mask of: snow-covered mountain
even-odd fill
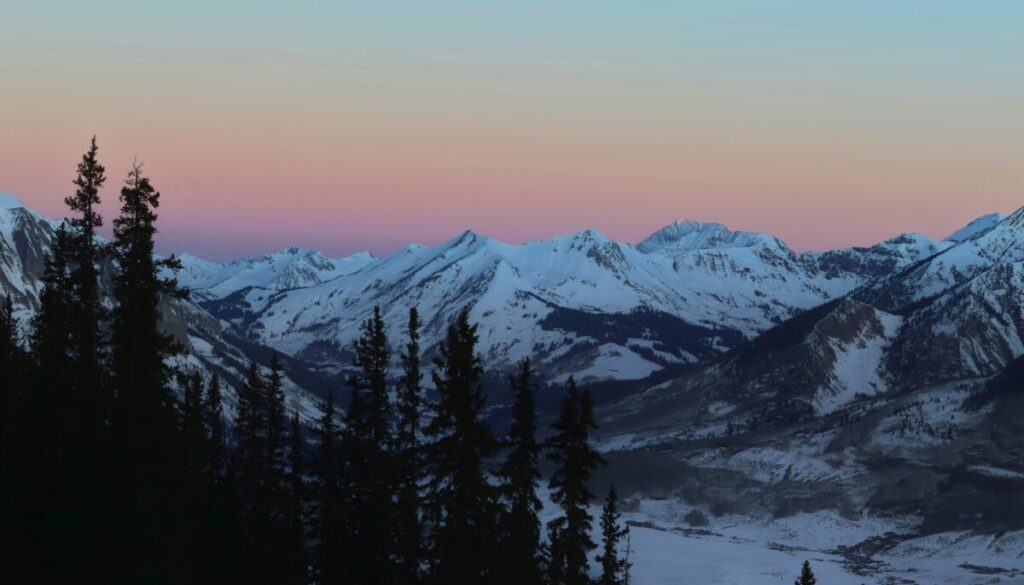
[[[214,263],[186,254],[179,256],[184,269],[176,275],[181,285],[193,291],[200,299],[217,299],[242,289],[252,287],[274,290],[282,290],[312,286],[357,271],[376,259],[367,252],[341,259],[329,258],[319,252],[293,247],[278,252],[258,257],[241,259],[225,264]]]
[[[11,296],[19,316],[27,316],[35,309],[39,291],[39,285],[45,262],[57,223],[43,218],[23,205],[20,201],[10,194],[0,193],[0,292]]]
[[[819,253],[796,253],[772,235],[731,231],[720,224],[676,221],[634,246],[611,240],[593,230],[519,245],[503,243],[470,231],[434,247],[411,245],[383,258],[364,253],[339,259],[293,247],[261,257],[217,264],[184,254],[178,280],[192,292],[194,302],[214,317],[225,336],[274,349],[330,375],[349,364],[348,347],[375,304],[383,309],[392,339],[400,340],[407,312],[414,305],[426,319],[423,335],[429,353],[456,312],[466,306],[480,327],[481,349],[488,366],[498,371],[529,354],[549,380],[558,381],[572,375],[584,380],[640,379],[669,368],[712,360],[805,311],[853,293],[858,301],[900,318],[902,335],[887,344],[884,358],[912,377],[943,375],[944,367],[985,376],[1022,351],[1014,330],[1018,273],[1014,263],[1024,260],[1023,212],[1004,218],[984,215],[941,243],[919,234],[904,234],[867,248],[848,248]],[[40,217],[11,196],[0,196],[0,282],[25,312],[33,309],[42,265],[56,222]],[[956,359],[938,366],[906,349],[907,339],[928,334],[939,345],[959,345]],[[906,307],[929,300],[930,306],[908,315]],[[1003,320],[980,318],[996,310]],[[970,319],[972,336],[961,334]]]
[[[583,379],[637,379],[674,365],[698,362],[735,347],[777,323],[851,291],[878,276],[900,270],[946,246],[921,236],[902,236],[869,248],[853,248],[821,254],[796,254],[774,236],[731,231],[718,223],[675,222],[635,246],[612,241],[594,230],[518,245],[506,244],[469,231],[435,247],[412,245],[384,258],[363,254],[335,261],[315,256],[322,269],[302,287],[290,275],[300,268],[307,275],[310,253],[287,251],[261,259],[216,265],[185,257],[185,281],[208,310],[236,328],[241,335],[331,370],[348,362],[346,352],[362,321],[378,303],[391,326],[389,334],[399,339],[408,309],[414,305],[429,318],[424,333],[428,348],[438,342],[452,316],[465,305],[471,307],[471,317],[479,324],[483,353],[490,366],[500,369],[529,354],[534,357],[544,373],[556,381],[571,374]]]
[[[802,514],[835,514],[862,527],[898,519],[904,527],[877,531],[854,546],[834,550],[845,566],[872,576],[883,572],[892,555],[904,554],[922,537],[951,542],[1024,529],[1024,512],[1018,503],[1024,480],[1024,314],[1024,209],[957,241],[920,248],[915,261],[870,281],[855,292],[804,312],[772,328],[741,347],[672,378],[649,383],[631,393],[608,396],[599,409],[601,443],[618,457],[617,463],[648,483],[639,492],[669,494],[709,516],[793,517]],[[986,575],[967,566],[953,582],[1012,582],[1021,575],[1010,557],[1002,557]],[[912,571],[891,582],[923,583]]]

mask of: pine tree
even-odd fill
[[[497,444],[482,417],[486,399],[480,384],[482,363],[476,352],[477,328],[469,322],[468,309],[463,309],[448,329],[446,339],[439,348],[432,377],[440,399],[433,406],[433,417],[426,429],[426,434],[434,440],[428,447],[430,471],[429,484],[429,519],[432,524],[431,570],[434,583],[449,585],[475,585],[493,580],[498,563],[496,546],[498,505],[496,489],[488,482],[483,463],[497,452]]]
[[[505,506],[501,519],[502,561],[504,567],[499,577],[507,583],[521,585],[542,584],[543,578],[538,558],[540,550],[540,522],[538,518],[541,502],[536,493],[540,474],[538,467],[540,447],[536,439],[536,422],[533,371],[529,359],[523,359],[509,381],[515,393],[512,423],[509,434],[509,452],[497,475],[501,478],[501,493]]]
[[[205,449],[208,458],[205,477],[201,478],[205,484],[196,490],[196,509],[201,509],[199,527],[195,532],[195,556],[198,560],[198,580],[212,585],[235,582],[239,573],[239,566],[244,559],[245,549],[238,546],[242,533],[239,517],[237,513],[238,499],[233,480],[228,471],[228,435],[223,409],[222,387],[220,378],[214,373],[207,382],[202,401],[202,417],[206,430],[207,440]]]
[[[266,393],[264,400],[267,419],[266,423],[267,441],[266,447],[267,451],[265,455],[269,469],[274,476],[270,480],[274,489],[278,488],[282,478],[278,472],[283,470],[282,462],[285,456],[286,440],[285,431],[286,419],[283,386],[283,366],[278,355],[275,351],[272,355],[269,367],[270,371],[264,389]]]
[[[269,471],[267,430],[266,381],[255,362],[251,362],[243,382],[238,389],[238,399],[234,429],[234,449],[231,471],[238,502],[238,512],[242,530],[241,553],[248,561],[243,563],[241,581],[260,582],[272,575],[274,569],[271,565],[274,526],[271,518],[269,490]]]
[[[799,578],[795,580],[794,585],[816,585],[816,578],[808,561],[805,560],[802,566],[801,574]]]
[[[116,391],[118,424],[125,428],[129,439],[142,437],[148,430],[141,425],[153,424],[159,419],[167,419],[173,411],[173,399],[168,389],[169,370],[164,364],[165,358],[178,350],[171,338],[160,330],[161,316],[159,307],[162,297],[182,298],[187,294],[179,289],[175,280],[162,277],[160,273],[162,269],[180,270],[180,263],[173,258],[162,260],[154,259],[154,239],[157,231],[155,225],[160,195],[142,173],[142,166],[136,162],[131,169],[120,197],[122,203],[119,217],[115,218],[113,249],[118,268],[114,281],[113,294],[116,304],[112,317],[113,370]]]
[[[23,415],[12,419],[20,428],[16,435],[45,427],[47,432],[38,434],[36,440],[24,441],[11,462],[16,467],[8,477],[17,477],[9,492],[11,516],[4,519],[6,524],[22,528],[21,537],[13,539],[13,545],[22,547],[9,558],[18,560],[7,572],[12,580],[33,580],[41,582],[64,582],[72,580],[94,550],[90,547],[100,536],[81,542],[89,528],[90,518],[82,510],[87,502],[95,506],[97,502],[90,497],[92,490],[82,489],[86,464],[78,460],[91,458],[91,454],[80,458],[81,412],[82,395],[76,391],[72,332],[69,326],[76,303],[70,274],[72,257],[71,235],[62,223],[55,232],[50,254],[45,261],[38,309],[31,322],[30,343],[32,350],[30,388],[17,408]]]
[[[375,307],[371,317],[361,325],[362,335],[355,341],[353,365],[359,370],[348,379],[353,398],[347,415],[342,447],[347,464],[343,474],[342,497],[349,517],[348,565],[351,581],[379,584],[391,582],[391,552],[394,542],[394,521],[395,471],[391,455],[393,442],[391,430],[392,406],[389,399],[387,377],[390,364],[390,353],[379,307]]]
[[[589,443],[589,432],[596,427],[589,390],[579,391],[574,379],[570,378],[568,384],[568,394],[562,404],[558,418],[554,426],[555,434],[548,442],[549,458],[557,467],[549,482],[553,501],[561,507],[562,515],[550,523],[552,557],[549,563],[549,581],[554,585],[585,585],[589,584],[588,555],[596,546],[591,537],[592,518],[588,511],[588,505],[594,497],[587,485],[593,471],[604,461]]]
[[[419,582],[420,565],[422,561],[422,526],[420,520],[421,499],[420,495],[421,463],[419,439],[420,426],[421,380],[419,337],[420,322],[416,307],[409,310],[407,343],[400,355],[402,373],[397,390],[397,408],[398,418],[395,435],[396,485],[395,528],[396,532],[395,557],[395,582],[404,585],[411,585]]]
[[[153,258],[159,196],[137,162],[133,165],[120,194],[120,215],[114,220],[112,248],[117,267],[112,286],[115,305],[111,317],[111,356],[114,397],[112,420],[119,465],[117,472],[127,492],[117,498],[125,523],[121,537],[132,552],[132,563],[119,569],[137,581],[157,581],[170,578],[182,568],[181,558],[174,558],[184,539],[170,527],[181,527],[186,507],[182,482],[186,466],[170,382],[171,372],[164,361],[177,350],[171,338],[161,331],[160,298],[184,296],[174,280],[160,276],[161,268],[180,269],[176,260],[158,261]],[[77,230],[79,254],[76,269],[79,304],[99,303],[94,266],[98,256],[93,244],[94,230],[101,222],[92,207],[98,203],[96,189],[103,183],[102,168],[95,160],[95,141],[79,168],[78,191],[67,203],[82,216],[70,222]],[[201,417],[201,381],[197,374],[186,382],[194,444],[189,447],[201,451],[205,432]],[[85,309],[92,323],[83,329],[82,351],[96,351],[88,345],[102,343],[98,333],[89,329],[98,325],[101,310]],[[97,356],[84,356],[90,369]],[[89,375],[86,383],[100,383]]]
[[[9,294],[0,305],[0,378],[3,382],[0,386],[0,478],[18,477],[11,475],[13,461],[12,444],[16,439],[19,443],[25,440],[24,429],[13,420],[26,405],[26,379],[27,369],[26,356],[19,342],[18,321],[14,314],[13,303]],[[7,497],[1,497],[9,492],[8,479],[0,479],[0,512],[4,512],[0,518],[0,522],[7,520]]]
[[[184,454],[186,467],[193,482],[200,483],[204,482],[210,466],[209,462],[212,456],[210,449],[210,442],[205,416],[205,406],[203,398],[204,384],[201,373],[196,369],[189,372],[179,372],[177,377],[179,387],[182,391],[181,420],[180,424],[182,437],[184,444]]]
[[[622,526],[618,506],[618,496],[613,484],[611,485],[605,501],[601,518],[602,542],[603,552],[596,558],[603,569],[597,585],[626,585],[629,568],[628,561],[620,557],[619,548],[623,538],[628,537],[629,531],[628,526]]]
[[[287,513],[285,531],[288,555],[285,561],[289,570],[281,584],[307,585],[308,581],[307,569],[308,561],[306,550],[305,511],[304,505],[306,494],[304,475],[304,455],[302,431],[298,413],[296,410],[292,416],[289,430],[288,471],[287,475],[288,493]]]
[[[208,382],[203,400],[203,415],[206,426],[209,430],[209,442],[210,450],[209,473],[210,480],[215,483],[222,481],[226,475],[227,453],[227,436],[225,420],[223,412],[223,399],[220,378],[216,375],[212,375]]]
[[[36,364],[41,390],[48,393],[60,392],[61,396],[53,398],[55,408],[68,404],[65,393],[69,391],[71,380],[71,355],[72,337],[68,326],[75,303],[70,276],[71,236],[62,223],[55,232],[50,254],[45,261],[38,310],[33,318],[30,336],[30,344]]]
[[[302,545],[302,536],[291,523],[292,502],[287,465],[289,438],[285,432],[288,423],[283,390],[283,367],[279,355],[274,353],[271,358],[268,375],[265,381],[263,403],[266,419],[266,451],[263,464],[265,481],[262,496],[265,500],[266,527],[268,531],[266,558],[274,572],[268,572],[265,577],[276,583],[300,583],[305,576],[301,557]]]
[[[0,304],[0,372],[6,373],[15,363],[20,361],[22,354],[22,350],[19,340],[18,323],[14,313],[13,302],[9,293]]]
[[[24,390],[23,386],[24,380],[25,356],[19,341],[18,322],[15,316],[12,298],[8,294],[0,305],[0,380],[4,380],[3,387],[0,391],[0,438],[0,476],[8,471],[9,447],[9,425],[8,416],[13,413],[16,400]]]
[[[315,430],[317,445],[314,473],[313,522],[313,533],[314,539],[313,558],[314,580],[317,585],[339,585],[345,582],[343,568],[341,564],[343,550],[342,541],[344,528],[341,524],[339,506],[341,498],[341,492],[339,484],[339,459],[338,430],[335,418],[335,410],[333,392],[328,392],[327,398],[320,404],[321,414]]]
[[[54,329],[46,333],[53,340],[67,339],[46,349],[59,369],[44,373],[39,382],[47,386],[39,397],[52,399],[54,419],[50,424],[55,433],[49,454],[55,458],[49,463],[58,467],[57,485],[48,488],[50,501],[46,506],[57,522],[50,533],[55,549],[67,551],[58,562],[68,578],[90,565],[93,575],[109,575],[114,569],[111,564],[95,563],[92,559],[117,533],[117,498],[98,478],[111,476],[109,434],[110,395],[106,380],[106,341],[104,337],[106,314],[101,301],[98,264],[104,253],[94,236],[102,220],[96,209],[99,202],[99,190],[105,181],[104,169],[97,159],[95,136],[77,168],[76,192],[64,200],[73,216],[65,221],[67,229],[58,245],[64,249],[54,252],[55,264],[63,272],[55,283],[61,288],[52,291],[64,307],[58,310],[61,321],[50,321],[54,312],[45,318]]]
[[[97,159],[98,148],[95,135],[77,168],[75,194],[65,198],[66,205],[75,215],[64,221],[70,227],[68,243],[70,267],[69,280],[73,290],[74,308],[64,325],[72,335],[72,364],[74,368],[75,395],[79,417],[85,426],[78,439],[90,449],[97,448],[110,404],[104,389],[104,341],[102,333],[106,314],[101,302],[98,264],[102,258],[104,251],[96,241],[96,229],[104,224],[97,210],[100,201],[99,190],[106,181],[104,166]]]

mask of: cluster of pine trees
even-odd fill
[[[538,440],[534,373],[527,359],[510,376],[516,399],[507,437],[496,437],[484,419],[486,403],[476,329],[464,309],[451,324],[430,369],[435,396],[426,400],[419,338],[420,316],[412,309],[399,353],[393,357],[379,308],[364,324],[354,347],[354,372],[346,381],[352,400],[342,414],[330,393],[309,429],[284,405],[284,367],[276,355],[266,367],[251,364],[237,393],[233,424],[227,424],[220,377],[169,367],[167,358],[180,350],[161,329],[162,300],[186,296],[174,280],[160,276],[179,267],[175,259],[155,260],[153,253],[159,195],[135,163],[120,192],[121,207],[109,245],[97,240],[99,192],[106,179],[94,139],[78,167],[75,194],[66,199],[71,215],[56,232],[29,338],[22,341],[9,297],[0,309],[0,377],[2,384],[2,518],[5,540],[3,565],[6,582],[142,583],[395,584],[619,585],[629,582],[628,533],[621,523],[615,489],[609,491],[600,523],[599,575],[591,575],[589,558],[598,546],[592,537],[590,474],[604,462],[588,441],[595,424],[590,393],[572,381],[549,440]],[[548,485],[561,513],[544,527],[539,517],[540,459],[546,456],[556,466]]]

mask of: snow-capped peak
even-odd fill
[[[999,213],[992,213],[978,217],[965,226],[959,229],[944,239],[944,241],[958,243],[965,241],[984,233],[990,230],[1005,219],[1003,215]]]
[[[669,248],[677,252],[719,248],[742,248],[766,245],[784,247],[778,239],[772,236],[755,232],[731,231],[724,224],[712,222],[705,223],[682,218],[657,231],[637,245],[637,249],[644,253],[650,253]]]
[[[1020,208],[1005,218],[1002,222],[1003,223],[1017,227],[1024,228],[1024,207]]]
[[[0,210],[15,209],[27,209],[27,207],[16,197],[8,193],[0,193]]]

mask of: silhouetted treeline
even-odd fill
[[[571,381],[550,441],[538,441],[534,371],[526,359],[509,376],[516,398],[507,435],[498,438],[484,420],[486,401],[477,331],[466,309],[449,325],[429,372],[437,398],[426,400],[418,314],[412,309],[396,356],[379,308],[364,322],[354,348],[354,373],[344,382],[352,393],[348,410],[338,412],[331,392],[307,429],[285,403],[287,374],[276,355],[267,365],[250,364],[229,417],[222,380],[195,369],[169,366],[180,349],[161,329],[162,303],[187,296],[168,275],[180,267],[175,259],[155,260],[153,248],[160,195],[135,163],[120,191],[121,206],[109,245],[98,240],[100,190],[107,179],[94,140],[78,167],[74,194],[66,200],[71,215],[57,230],[45,268],[38,308],[23,339],[9,297],[0,307],[3,575],[8,583],[142,583],[442,585],[570,585],[627,583],[629,564],[614,491],[609,493],[600,527],[604,536],[599,575],[590,575],[590,559],[597,546],[592,537],[590,474],[604,462],[588,441],[595,424],[590,392]],[[544,455],[557,465],[548,487],[561,513],[542,530],[538,464]],[[100,265],[114,266],[109,286],[101,286]]]

